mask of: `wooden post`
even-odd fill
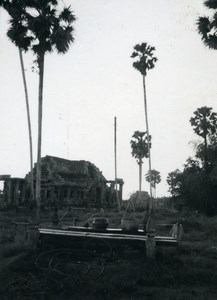
[[[178,245],[179,245],[183,235],[183,231],[182,224],[179,222],[178,221],[177,228],[177,239]]]
[[[155,232],[155,226],[154,222],[150,216],[149,217],[146,227],[147,240],[146,241],[146,256],[149,258],[153,258],[155,257],[156,249]]]
[[[156,249],[156,242],[154,237],[147,236],[146,245],[146,257],[150,258],[154,258],[155,257]]]
[[[39,233],[38,226],[37,226],[33,224],[31,224],[30,226],[29,224],[28,235],[28,243],[29,247],[33,250],[36,250],[38,243],[39,237]]]

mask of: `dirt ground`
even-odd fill
[[[35,250],[31,250],[23,240],[14,240],[12,220],[21,218],[21,216],[10,214],[3,212],[0,219],[0,299],[4,300],[9,299],[47,299],[74,299],[127,299],[185,300],[198,299],[217,299],[217,217],[209,218],[202,216],[196,216],[192,214],[182,215],[172,212],[160,212],[156,217],[156,224],[173,224],[177,219],[182,220],[184,232],[183,240],[179,247],[172,248],[166,247],[158,247],[155,259],[149,260],[145,257],[145,248],[139,244],[126,246],[100,240],[84,240],[67,242],[63,240],[54,239],[49,243],[42,244]],[[80,225],[85,222],[94,212],[78,212],[73,216],[64,217],[61,222],[65,224],[70,223],[75,216]],[[113,227],[120,225],[121,214],[117,212],[105,212]],[[158,233],[164,234],[168,229],[158,225]],[[142,220],[144,214],[136,213],[137,219]],[[44,223],[48,222],[50,216],[46,215],[44,219]]]

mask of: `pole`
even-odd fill
[[[118,118],[114,117],[114,150],[115,166],[115,186],[116,196],[118,207],[119,211],[120,209],[120,205],[118,192],[117,187],[117,119]]]
[[[150,196],[149,211],[149,215],[152,210],[153,206],[152,188],[151,184],[152,180],[151,165],[151,155],[150,146],[150,142],[149,137],[150,139],[149,132],[148,122],[147,107],[147,103],[146,90],[145,79],[145,75],[143,75],[143,80],[144,98],[144,106],[145,114],[146,124],[146,128],[148,140],[147,142],[148,146],[149,164],[150,182]]]
[[[29,137],[30,155],[30,184],[31,200],[33,200],[35,199],[34,195],[33,170],[33,153],[32,140],[32,136],[31,123],[30,116],[29,99],[27,85],[25,73],[23,58],[22,51],[19,47],[19,53],[21,68],[23,81],[25,94],[26,104],[27,117],[28,125]]]

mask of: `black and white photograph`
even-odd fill
[[[217,0],[0,0],[0,225],[0,300],[205,300],[217,300],[217,73]]]

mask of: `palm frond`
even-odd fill
[[[65,27],[67,28],[59,27],[56,31],[52,38],[52,43],[57,50],[58,53],[66,53],[68,50],[70,45],[74,40],[74,38],[72,34],[73,30],[73,27],[69,26]]]
[[[19,22],[16,21],[12,19],[11,21],[10,19],[10,26],[8,30],[7,35],[12,42],[18,47],[26,51],[28,50],[30,46],[32,41],[32,37],[27,35],[27,33],[28,29]]]
[[[10,22],[10,27],[8,31],[8,36],[15,45],[26,51],[30,48],[39,57],[42,53],[51,52],[56,49],[58,53],[64,53],[68,51],[70,45],[74,40],[73,33],[74,29],[72,25],[76,18],[69,7],[63,9],[59,14],[56,9],[58,2],[57,0],[0,0],[7,2],[7,9],[11,17]]]
[[[207,35],[210,30],[210,21],[208,17],[199,17],[198,21],[197,22],[198,27],[198,31],[202,36],[202,38]]]
[[[146,76],[147,74],[147,70],[153,69],[157,60],[153,53],[155,51],[155,47],[150,46],[146,43],[142,43],[141,45],[138,44],[134,46],[134,50],[136,50],[132,53],[131,58],[135,58],[138,57],[137,61],[134,61],[133,63],[133,67],[137,70],[143,75]]]
[[[131,56],[131,58],[134,58],[138,56],[139,54],[137,52],[133,52]]]
[[[204,5],[211,9],[217,9],[217,1],[215,0],[208,0],[204,2]]]
[[[59,15],[59,17],[60,19],[69,23],[71,23],[75,21],[76,19],[75,15],[73,13],[70,8],[70,6],[68,7],[66,9],[66,6],[63,10]]]

